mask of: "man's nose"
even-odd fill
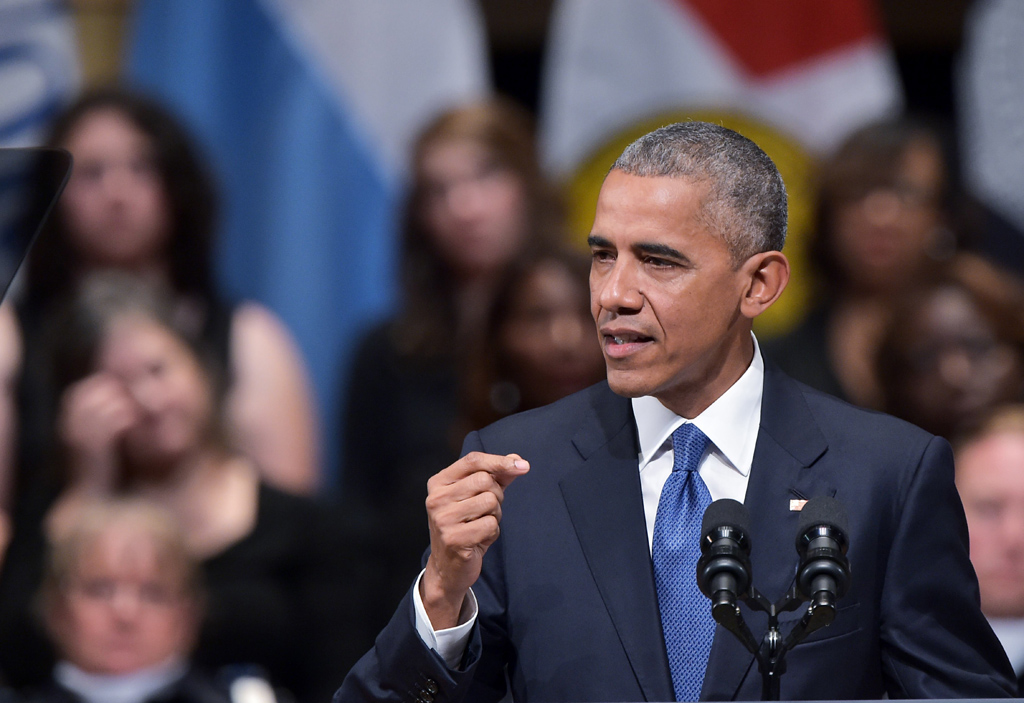
[[[118,620],[125,623],[133,621],[137,617],[141,605],[139,593],[134,589],[122,587],[116,590],[111,600],[111,607]]]
[[[636,274],[629,262],[619,259],[607,274],[599,279],[598,301],[601,307],[606,310],[623,313],[638,312],[643,306],[643,297],[638,287]]]

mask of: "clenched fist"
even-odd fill
[[[428,480],[428,494],[426,502],[431,542],[431,551],[420,586],[420,595],[434,630],[447,629],[458,624],[460,612],[468,590],[480,575],[483,556],[488,548],[498,537],[504,491],[513,480],[529,471],[529,464],[516,454],[501,456],[472,452]]]

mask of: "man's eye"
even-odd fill
[[[593,252],[593,259],[596,261],[609,261],[613,259],[611,252],[601,250],[597,250]]]

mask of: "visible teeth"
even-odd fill
[[[624,344],[626,343],[626,339],[622,337],[617,336],[613,337],[613,338],[616,344]]]

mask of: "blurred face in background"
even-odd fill
[[[850,191],[836,204],[831,225],[835,258],[853,285],[868,291],[884,291],[903,285],[919,271],[936,244],[940,232],[941,216],[939,200],[944,177],[942,156],[934,145],[924,140],[910,143],[906,148],[891,182],[885,185],[859,187],[850,183]]]
[[[960,428],[967,427],[1000,403],[1017,400],[1021,388],[1022,360],[1013,346],[999,339],[995,330],[968,294],[955,287],[941,287],[926,299],[903,336],[908,342],[906,365],[908,370],[903,393],[910,417],[905,418],[935,433],[950,437]]]
[[[1004,431],[984,436],[963,448],[956,457],[956,481],[969,525],[971,559],[979,580],[982,610],[990,617],[1024,618],[1024,432]]]
[[[48,610],[49,625],[62,656],[69,662],[90,673],[108,675],[127,674],[160,664],[176,656],[185,657],[191,649],[197,624],[197,606],[184,588],[183,575],[162,560],[151,538],[126,524],[115,524],[108,527],[84,547],[66,582]]]
[[[118,110],[101,108],[87,113],[70,132],[64,145],[74,156],[73,172],[60,203],[60,213],[66,225],[73,246],[89,265],[117,267],[144,270],[161,262],[169,233],[169,216],[163,182],[154,160],[153,148],[148,137]]]
[[[523,407],[534,407],[547,404],[599,381],[605,377],[605,365],[589,309],[589,288],[586,281],[576,278],[561,264],[555,261],[547,261],[540,264],[520,282],[511,300],[508,316],[498,328],[500,352],[522,396]]]
[[[421,214],[424,226],[441,256],[460,278],[473,278],[497,272],[510,262],[523,245],[527,226],[526,191],[517,174],[501,162],[483,144],[467,139],[449,139],[434,143],[424,150],[419,169],[423,195]]]
[[[213,399],[208,377],[191,348],[173,332],[157,322],[140,315],[126,315],[114,321],[100,350],[97,370],[109,374],[119,381],[136,411],[135,421],[123,436],[123,449],[133,466],[158,472],[174,465],[204,448],[213,420]]]

